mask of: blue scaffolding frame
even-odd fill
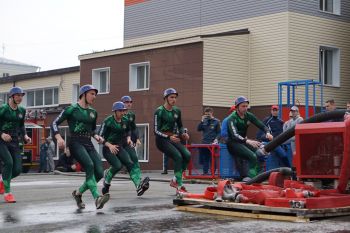
[[[278,104],[280,109],[282,110],[283,104],[283,86],[287,86],[287,102],[286,106],[290,107],[294,105],[295,105],[295,90],[297,86],[305,86],[305,115],[306,119],[309,118],[309,87],[312,86],[313,94],[312,92],[313,102],[313,109],[315,114],[316,112],[316,86],[320,86],[320,106],[322,109],[323,97],[323,86],[321,82],[312,80],[296,80],[292,81],[280,82],[278,84]],[[279,111],[279,116],[281,119],[282,115],[282,111]]]

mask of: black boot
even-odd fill
[[[150,181],[149,177],[145,177],[142,182],[141,182],[137,188],[137,196],[139,196],[143,195],[146,190],[148,190],[149,186],[149,181]]]
[[[103,194],[109,193],[109,189],[111,185],[104,182],[103,183],[102,194],[105,195]]]
[[[82,200],[82,195],[78,195],[76,194],[76,190],[74,190],[72,194],[72,196],[76,202],[78,208],[80,209],[84,209],[85,207],[85,205]]]

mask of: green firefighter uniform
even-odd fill
[[[3,168],[2,177],[5,190],[5,193],[10,193],[10,185],[11,179],[15,178],[21,173],[22,169],[22,165],[23,145],[24,137],[26,133],[24,124],[26,112],[25,108],[18,106],[15,110],[10,107],[7,102],[0,107],[0,136],[5,133],[10,135],[12,139],[10,142],[6,142],[0,137],[0,159],[3,163]]]
[[[54,135],[59,133],[58,125],[60,125],[63,121],[67,120],[70,134],[69,143],[69,148],[72,155],[83,167],[86,173],[86,180],[79,189],[79,193],[83,193],[89,189],[95,199],[100,195],[97,189],[97,183],[103,176],[103,170],[101,158],[94,148],[90,138],[95,134],[97,115],[96,110],[90,107],[86,108],[83,108],[77,103],[68,107],[59,114],[59,116],[55,119],[51,125],[51,129]]]
[[[122,117],[124,118],[128,121],[130,128],[132,142],[133,141],[135,144],[138,138],[139,140],[139,136],[136,124],[136,117],[134,112],[130,111],[129,111]]]
[[[126,167],[129,173],[130,177],[134,184],[137,189],[141,181],[141,171],[139,165],[137,156],[135,150],[128,145],[126,141],[128,136],[130,136],[130,121],[125,117],[122,118],[120,123],[116,121],[113,115],[109,115],[104,121],[99,131],[99,135],[105,139],[105,142],[109,142],[111,144],[119,146],[117,155],[113,154],[107,146],[103,146],[103,154],[104,156],[111,166],[105,174],[105,183],[110,184],[112,179],[121,169],[123,165]],[[137,158],[135,162],[133,158]]]
[[[186,169],[188,164],[190,160],[190,153],[183,144],[174,142],[170,140],[170,135],[175,135],[179,136],[184,133],[184,129],[182,123],[181,117],[181,113],[180,109],[175,106],[172,107],[172,110],[168,110],[163,106],[158,107],[154,115],[154,132],[156,136],[156,144],[157,148],[167,156],[174,160],[174,169],[176,180],[179,186],[182,186],[182,172]]]
[[[136,121],[136,117],[134,112],[130,111],[128,111],[127,114],[124,115],[123,118],[127,119],[128,123],[129,123],[131,140],[133,140],[134,145],[139,138],[139,135],[137,127],[135,121]],[[135,148],[128,146],[129,147],[125,147],[125,149],[129,154],[134,164],[140,168],[140,166],[138,158],[136,153]]]
[[[258,168],[257,157],[255,153],[256,149],[247,144],[246,143],[247,139],[246,138],[248,128],[251,123],[253,124],[266,133],[269,133],[270,131],[267,127],[250,112],[245,113],[244,118],[241,118],[236,111],[229,116],[228,123],[228,134],[229,138],[227,143],[228,149],[231,154],[232,155],[249,161],[249,169],[248,176],[252,178],[256,176],[258,171],[257,170]]]

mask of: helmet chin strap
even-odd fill
[[[165,97],[167,104],[172,107],[173,106],[169,103],[168,98],[169,95]]]
[[[89,106],[89,102],[88,104],[87,99],[86,96],[87,98],[86,93],[86,91],[84,94],[84,99],[86,106]]]
[[[16,102],[13,95],[12,97],[11,95],[12,101],[16,106],[20,103],[18,103]]]
[[[236,110],[240,115],[244,115],[243,114],[239,109],[239,105],[236,106]]]

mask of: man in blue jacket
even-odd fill
[[[266,171],[274,168],[283,167],[291,167],[291,164],[290,164],[285,150],[283,145],[276,147],[269,155],[267,159],[266,167]],[[270,130],[274,138],[281,134],[283,131],[283,126],[284,122],[278,116],[279,111],[279,107],[276,105],[272,105],[271,108],[271,113],[268,117],[264,118],[263,122]],[[265,144],[267,144],[269,140],[267,140],[264,132],[260,130],[259,130],[256,137]]]
[[[204,111],[204,114],[200,123],[198,124],[197,131],[202,131],[202,144],[217,144],[220,136],[220,121],[216,118],[213,115],[213,109],[210,107],[206,107]],[[200,164],[202,164],[203,168],[203,174],[207,176],[209,169],[209,165],[211,156],[210,151],[206,148],[201,148],[200,151]]]

